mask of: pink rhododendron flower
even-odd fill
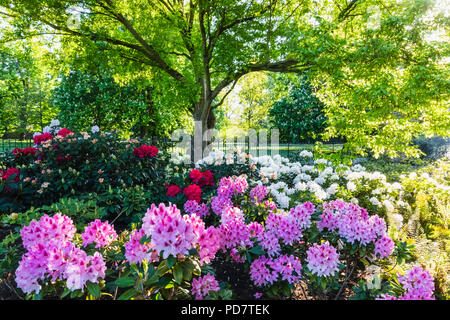
[[[71,241],[75,235],[76,229],[71,218],[58,213],[51,217],[46,214],[41,217],[39,221],[32,220],[29,225],[22,228],[20,232],[23,245],[26,249],[30,249],[37,244],[44,244],[51,242],[58,242],[65,243]]]
[[[385,234],[383,237],[376,241],[375,245],[375,249],[374,251],[377,256],[382,259],[387,257],[391,255],[394,250],[395,245],[393,240]]]
[[[210,263],[214,258],[217,251],[221,248],[222,244],[221,242],[222,240],[219,227],[218,229],[212,226],[208,228],[201,231],[197,241],[198,241],[199,248],[198,252],[200,257],[200,263],[202,264],[206,263]]]
[[[178,254],[188,254],[188,251],[192,248],[196,238],[194,227],[191,218],[185,218],[180,214],[180,210],[174,205],[170,204],[166,206],[162,203],[157,207],[153,204],[147,211],[147,212],[143,219],[143,223],[142,227],[146,235],[150,236],[155,249],[159,252],[163,252],[164,260],[171,254],[175,256]]]
[[[265,286],[269,284],[273,284],[277,280],[278,276],[277,272],[273,268],[273,261],[268,258],[264,256],[260,256],[260,257],[256,259],[251,263],[250,268],[250,278],[256,285],[261,286]]]
[[[100,253],[96,252],[92,256],[88,256],[83,250],[75,246],[71,241],[75,233],[75,229],[70,218],[57,214],[51,218],[45,214],[39,221],[34,220],[27,226],[21,230],[22,241],[27,252],[23,255],[16,272],[16,283],[25,293],[29,294],[33,292],[39,293],[41,289],[39,281],[52,280],[65,280],[67,288],[71,290],[83,289],[87,281],[96,282],[105,277],[106,265]]]
[[[308,249],[307,254],[307,265],[309,269],[314,274],[321,276],[327,276],[335,274],[338,271],[339,255],[334,247],[330,245],[328,241],[327,241],[319,245],[317,243]]]
[[[273,261],[272,268],[278,273],[282,280],[288,281],[291,285],[300,279],[302,267],[300,259],[292,255],[286,256],[288,255],[281,255]]]
[[[320,231],[326,228],[331,231],[335,231],[348,242],[353,243],[357,241],[361,244],[366,245],[371,242],[375,242],[378,237],[383,236],[386,232],[386,225],[383,219],[377,216],[373,216],[369,217],[366,209],[362,208],[357,205],[338,200],[336,200],[323,204],[323,213],[319,216],[321,219],[317,224]]]
[[[138,230],[134,230],[130,235],[129,241],[124,244],[125,250],[125,256],[128,262],[133,263],[142,264],[142,261],[145,260],[149,262],[155,262],[159,260],[159,255],[157,251],[152,249],[154,245],[150,241],[150,243],[141,244],[140,241],[145,234],[143,228]]]
[[[252,188],[250,192],[250,197],[253,202],[258,203],[262,202],[267,195],[268,193],[268,191],[266,187],[262,185],[258,185],[253,188]]]
[[[88,244],[95,243],[95,248],[105,247],[112,243],[112,242],[118,238],[117,234],[112,226],[106,221],[102,223],[99,219],[96,219],[87,226],[86,225],[84,233],[81,236],[83,240],[83,246],[87,246]]]
[[[202,277],[200,277],[196,279],[194,278],[192,282],[192,294],[194,294],[196,300],[200,300],[207,296],[208,296],[210,291],[214,291],[218,292],[220,290],[218,281],[216,280],[214,276],[210,274],[207,274]]]
[[[211,207],[212,211],[218,215],[221,215],[223,210],[225,210],[230,207],[233,207],[233,203],[232,202],[229,198],[218,196],[213,196],[215,197],[211,197],[210,202],[211,200]]]
[[[398,297],[393,296],[388,294],[383,294],[375,299],[380,300],[435,300],[435,297],[433,297],[434,285],[434,278],[430,275],[428,271],[419,266],[415,266],[407,272],[406,275],[402,275],[398,274],[398,279],[400,283],[406,291],[406,292]]]

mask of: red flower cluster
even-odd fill
[[[16,175],[13,180],[14,184],[15,183],[19,182],[20,177],[19,176],[20,171],[16,168],[10,168],[5,171],[1,170],[0,171],[0,175],[2,179],[6,181],[9,180],[10,176],[14,175],[12,174],[16,174]]]
[[[42,133],[44,134],[34,136],[33,140],[36,145],[40,144],[40,143],[53,139],[53,136],[49,133]]]
[[[214,184],[214,177],[213,173],[209,170],[203,171],[205,172],[199,172],[201,171],[197,169],[193,169],[189,174],[190,179],[196,184],[201,187],[208,185],[213,186]]]
[[[159,151],[157,147],[153,146],[143,145],[141,147],[137,148],[134,149],[133,154],[139,157],[139,158],[148,157],[153,157],[157,155]]]
[[[63,154],[59,154],[57,159],[55,160],[59,163],[66,161],[72,160],[71,159],[71,157],[69,156],[64,156]]]
[[[35,155],[37,151],[37,149],[33,147],[27,147],[23,149],[17,148],[13,149],[12,152],[16,157],[23,156],[27,156],[28,154]]]
[[[167,191],[167,196],[171,197],[175,197],[177,194],[181,192],[181,188],[179,186],[171,184],[171,185],[168,186]]]
[[[183,192],[185,196],[186,196],[188,200],[194,200],[198,202],[202,201],[201,200],[201,195],[202,191],[200,187],[198,185],[194,184],[193,184],[183,189]]]
[[[57,134],[59,136],[66,137],[67,135],[74,134],[74,132],[69,130],[70,129],[64,128],[63,128],[59,130]]]

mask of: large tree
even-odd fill
[[[320,138],[325,128],[327,120],[324,111],[324,105],[315,95],[315,91],[306,75],[304,75],[291,82],[289,79],[281,79],[290,89],[286,96],[274,102],[269,111],[270,116],[273,127],[278,128],[280,133],[280,140],[293,143],[297,142],[301,139],[315,139]]]
[[[423,41],[424,34],[430,27],[437,28],[438,24],[445,24],[445,20],[429,22],[420,19],[429,8],[429,1],[364,0],[268,0],[250,1],[228,0],[119,0],[0,0],[0,10],[14,27],[12,32],[3,32],[3,41],[47,33],[56,34],[62,37],[63,46],[76,55],[102,53],[116,67],[123,66],[129,76],[139,73],[157,79],[164,93],[183,101],[202,131],[215,126],[214,111],[242,76],[253,71],[302,72],[309,70],[326,83],[322,97],[331,107],[329,115],[337,118],[329,122],[336,127],[329,134],[367,135],[367,140],[356,139],[355,150],[362,144],[381,151],[408,151],[408,143],[411,137],[402,133],[396,134],[394,124],[385,122],[386,116],[390,119],[401,116],[417,134],[417,110],[425,112],[421,125],[433,130],[442,132],[442,123],[431,119],[431,115],[441,115],[448,84],[442,67],[437,65],[445,53],[441,45],[433,46]],[[350,119],[355,130],[342,130],[341,125]],[[395,137],[395,150],[387,138]],[[373,17],[373,6],[378,7],[379,14]],[[352,119],[358,114],[362,115],[362,122]],[[347,109],[341,114],[335,110],[343,106]],[[395,101],[392,97],[401,94],[403,99]],[[434,105],[430,114],[424,106]],[[399,80],[405,83],[401,89],[397,84]],[[80,23],[73,19],[74,15],[80,17]]]

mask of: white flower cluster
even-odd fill
[[[210,152],[208,156],[200,160],[195,163],[195,167],[198,168],[202,165],[212,165],[217,166],[225,164],[229,165],[238,164],[243,164],[249,158],[251,158],[251,156],[241,151],[239,147],[238,147],[230,151],[225,154],[223,151],[219,150]]]
[[[33,138],[37,135],[39,135],[43,133],[53,133],[58,131],[62,128],[58,127],[60,126],[60,121],[57,119],[53,119],[55,120],[52,120],[49,126],[45,126],[43,129],[42,133],[40,132],[36,132],[33,134]]]

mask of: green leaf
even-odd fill
[[[134,285],[135,283],[135,278],[129,277],[121,277],[123,278],[119,278],[114,282],[116,286],[121,287],[130,287]]]
[[[171,255],[167,258],[167,266],[170,270],[172,267],[176,262],[176,258]]]
[[[122,294],[121,295],[117,300],[129,300],[137,294],[137,292],[134,288],[130,288],[132,289],[129,289]]]
[[[86,282],[86,286],[90,294],[96,298],[100,298],[101,294],[99,285],[97,284],[99,283],[95,283],[88,281]]]
[[[181,283],[183,279],[183,271],[182,267],[178,264],[174,266],[173,271],[173,275],[176,282],[176,283],[181,284]]]
[[[61,299],[65,297],[69,294],[72,293],[70,292],[72,291],[67,288],[65,288],[65,289],[61,296]]]
[[[264,255],[266,253],[262,248],[260,245],[258,245],[253,247],[248,251],[250,252],[257,255]]]

